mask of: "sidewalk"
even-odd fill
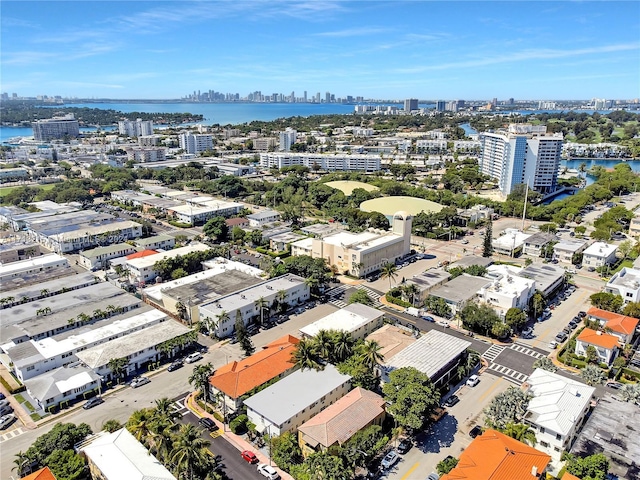
[[[249,450],[254,452],[260,463],[268,464],[270,463],[269,458],[264,455],[261,451],[241,436],[235,434],[229,430],[219,421],[210,414],[206,412],[199,406],[195,400],[195,396],[197,392],[191,392],[185,401],[187,408],[193,412],[196,416],[209,418],[216,423],[225,438],[240,451]],[[283,480],[295,480],[289,474],[281,470],[274,464],[273,466],[278,472]]]

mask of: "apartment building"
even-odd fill
[[[148,136],[153,135],[153,122],[149,120],[150,121],[144,121],[139,118],[134,121],[130,120],[124,120],[118,122],[118,131],[120,135],[126,135],[130,137],[135,137]]]
[[[194,154],[213,149],[213,135],[209,134],[194,134],[190,132],[186,132],[179,135],[179,142],[180,148],[184,150],[188,154]]]
[[[33,134],[35,141],[48,142],[52,140],[57,140],[67,138],[77,138],[79,135],[79,124],[72,113],[61,117],[55,117],[48,119],[38,120],[32,123]]]
[[[371,172],[380,170],[380,157],[373,155],[357,155],[341,154],[333,155],[293,153],[262,153],[260,156],[260,167],[267,169],[272,167],[281,168],[297,165],[302,165],[313,169],[317,165],[320,169],[328,171],[360,171]]]

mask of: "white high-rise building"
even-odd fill
[[[213,149],[213,136],[209,134],[194,134],[190,132],[186,132],[179,135],[179,142],[180,148],[184,150],[188,154],[193,154]]]
[[[35,141],[42,141],[46,142],[51,140],[60,139],[67,137],[71,137],[75,138],[79,136],[79,124],[72,114],[68,114],[62,117],[54,117],[50,119],[45,119],[36,121],[32,125],[34,137]]]
[[[126,120],[118,122],[119,134],[128,136],[133,137],[148,136],[153,134],[153,122],[149,120],[150,121],[144,121],[139,118],[134,121]]]
[[[499,188],[503,195],[508,195],[516,185],[526,183],[531,188],[543,194],[551,193],[556,190],[560,158],[563,141],[562,133],[546,134],[546,126],[535,126],[527,124],[511,124],[507,132],[495,133],[482,133],[479,137],[481,144],[481,154],[479,160],[480,172],[499,181]]]
[[[279,151],[290,151],[292,145],[296,142],[297,136],[297,131],[289,127],[283,132],[280,132],[279,137]]]

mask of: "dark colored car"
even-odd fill
[[[218,425],[215,422],[209,418],[204,417],[199,419],[198,424],[210,431],[215,431],[219,429]]]
[[[458,396],[454,395],[453,395],[449,397],[445,403],[445,406],[450,407],[454,406],[456,404],[460,401]]]
[[[482,428],[478,425],[477,425],[473,427],[469,433],[470,437],[475,438],[480,435],[482,434]]]
[[[425,315],[421,318],[429,322],[435,323],[435,319],[433,317],[426,315]]]
[[[565,342],[568,337],[568,335],[564,332],[560,332],[555,336],[555,340],[559,342],[560,343]]]
[[[171,363],[167,369],[170,372],[174,371],[182,367],[183,365],[183,361],[179,360],[177,360],[172,363]]]
[[[577,316],[581,318],[583,318],[587,316],[586,312],[582,311],[580,311]]]
[[[89,400],[83,405],[83,409],[87,410],[96,406],[105,402],[104,401],[101,397],[94,397]]]
[[[399,442],[397,449],[398,453],[403,454],[407,452],[411,449],[413,445],[410,439],[404,439]]]

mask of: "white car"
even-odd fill
[[[392,467],[395,463],[397,463],[400,458],[396,451],[395,450],[391,450],[383,459],[381,463],[381,467],[384,469],[388,469]]]
[[[528,327],[522,331],[521,336],[525,338],[533,335],[533,328],[529,327]]]
[[[479,383],[479,379],[478,375],[473,375],[467,380],[466,384],[467,386],[474,387]]]
[[[129,385],[133,388],[137,388],[146,384],[150,383],[150,379],[146,377],[136,377],[138,378],[134,378]]]
[[[4,415],[0,418],[0,430],[2,430],[6,428],[14,421],[16,417],[13,413],[8,414]]]
[[[549,348],[554,349],[556,349],[558,345],[558,344],[559,343],[554,340],[549,343]]]
[[[279,474],[278,473],[272,466],[265,464],[259,464],[257,467],[257,472],[261,474],[263,476],[269,479],[274,480],[280,478]]]
[[[436,323],[441,326],[445,328],[449,328],[450,326],[449,322],[444,320],[438,320]]]
[[[186,357],[185,362],[189,364],[194,363],[202,359],[203,358],[200,352],[194,352]]]

